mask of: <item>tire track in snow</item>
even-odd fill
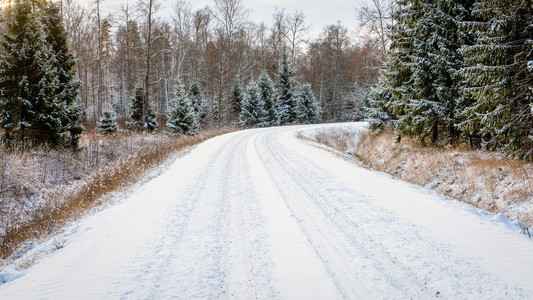
[[[524,298],[524,290],[518,286],[504,282],[489,273],[479,265],[479,258],[470,256],[464,257],[457,253],[450,244],[435,238],[427,228],[422,228],[404,219],[396,213],[376,203],[376,199],[359,194],[356,181],[353,186],[346,183],[351,181],[341,180],[318,165],[318,160],[312,161],[284,146],[281,140],[291,134],[286,132],[281,134],[267,133],[264,138],[265,144],[258,147],[272,156],[264,158],[278,161],[278,167],[272,168],[273,178],[284,172],[286,176],[278,182],[284,186],[300,187],[284,190],[289,200],[300,204],[288,203],[302,225],[311,236],[325,230],[316,217],[320,214],[342,230],[355,247],[346,253],[368,258],[371,265],[354,266],[353,271],[359,274],[360,281],[366,282],[367,292],[374,298],[429,298],[445,294],[457,297],[485,297],[490,294],[496,298],[512,296],[518,298]],[[298,215],[298,211],[308,209],[312,206],[307,202],[312,202],[319,211],[316,215],[312,213]],[[327,258],[326,264],[331,264],[331,257],[337,256],[322,250]],[[320,252],[324,243],[315,244],[316,251]],[[439,206],[446,207],[448,203],[439,198]],[[398,202],[405,197],[398,194]],[[405,199],[406,206],[413,203]],[[353,289],[353,285],[347,284],[348,289]],[[299,202],[306,198],[311,201]],[[362,172],[372,173],[361,168]],[[500,292],[503,286],[506,293]],[[337,237],[334,242],[342,241]],[[427,198],[436,197],[427,194]],[[423,192],[422,188],[413,187]],[[290,146],[295,147],[291,140]]]
[[[140,289],[143,298],[154,299],[171,297],[186,298],[272,298],[276,294],[271,287],[269,272],[271,265],[268,254],[260,207],[252,192],[249,172],[242,157],[249,136],[241,134],[225,143],[194,180],[195,184],[191,187],[185,188],[187,192],[185,197],[180,197],[178,204],[165,222],[166,226],[163,231],[167,232],[165,238],[157,242],[152,257],[158,257],[159,264],[155,264],[147,257],[148,264],[138,280],[145,283]],[[167,278],[174,278],[178,284],[174,286],[160,286]]]
[[[304,298],[337,299],[427,298],[531,299],[530,277],[533,263],[530,241],[461,205],[424,190],[354,166],[296,140],[293,135],[300,129],[327,127],[336,125],[272,128],[242,131],[205,142],[180,159],[158,178],[137,189],[128,199],[81,221],[77,232],[69,234],[64,248],[49,255],[16,280],[0,286],[0,299],[118,299],[214,298],[219,299],[300,299]]]
[[[243,299],[262,299],[278,297],[279,293],[273,289],[271,272],[272,264],[267,242],[268,238],[265,229],[265,218],[253,187],[250,166],[246,164],[245,155],[246,146],[251,138],[252,133],[248,133],[246,139],[241,140],[237,149],[231,153],[231,164],[227,167],[228,173],[225,177],[223,196],[225,200],[224,225],[223,231],[226,238],[226,245],[222,258],[224,267],[224,282],[222,296],[232,299],[238,298]]]
[[[368,200],[362,195],[354,193],[324,177],[318,169],[310,173],[309,162],[302,163],[302,158],[290,154],[287,150],[282,152],[283,147],[279,142],[274,146],[276,132],[271,131],[259,137],[256,148],[260,153],[262,160],[269,163],[269,172],[271,177],[276,183],[285,200],[293,215],[297,218],[309,241],[324,263],[346,298],[363,298],[384,297],[384,291],[396,290],[396,294],[388,295],[394,298],[401,297],[427,298],[431,295],[425,291],[423,283],[417,281],[415,276],[402,266],[397,264],[381,250],[377,242],[360,231],[355,231],[357,226],[343,214],[347,207],[339,209],[327,205],[327,201],[338,203],[346,199],[355,199],[368,205]]]
[[[213,237],[206,234],[208,228],[198,228],[198,220],[205,225],[214,222],[210,227],[216,235],[220,227],[221,220],[217,218],[213,209],[221,209],[221,205],[212,205],[217,195],[216,189],[224,186],[216,181],[221,174],[214,172],[223,169],[220,165],[227,162],[225,157],[238,147],[238,141],[243,140],[244,136],[238,136],[227,141],[212,155],[199,174],[194,178],[193,185],[188,187],[179,186],[179,181],[175,185],[183,191],[177,197],[175,207],[169,212],[167,219],[163,221],[161,231],[166,232],[162,239],[153,242],[145,252],[151,254],[145,258],[145,264],[136,279],[143,284],[138,289],[142,299],[156,299],[171,295],[182,297],[206,297],[205,291],[209,291],[213,297],[219,291],[220,279],[215,274],[221,274],[216,256],[221,250],[220,241]],[[175,278],[177,284],[173,286],[160,286],[164,278]],[[195,236],[203,234],[200,239],[194,240]],[[189,249],[196,249],[193,253]]]

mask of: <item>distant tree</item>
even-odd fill
[[[231,96],[231,100],[232,110],[234,115],[238,116],[241,114],[243,101],[244,101],[244,94],[241,86],[240,83],[236,82],[233,87]]]
[[[278,73],[276,74],[277,80],[277,87],[279,96],[280,110],[280,124],[288,124],[296,121],[296,101],[294,93],[295,77],[295,72],[292,67],[289,61],[288,55],[285,53],[283,55],[279,65]]]
[[[105,135],[110,134],[112,134],[116,132],[118,128],[118,124],[116,122],[116,118],[115,114],[109,111],[105,111],[98,124],[98,131],[101,133]]]
[[[259,78],[258,84],[261,100],[264,104],[265,116],[263,126],[278,126],[280,123],[280,109],[278,101],[278,97],[274,88],[272,82],[270,78],[266,72],[262,72]]]
[[[309,26],[305,26],[305,15],[301,10],[297,10],[290,14],[285,17],[285,24],[286,29],[284,33],[286,39],[288,43],[289,47],[290,58],[292,62],[297,62],[297,55],[301,44],[305,43],[304,35],[309,31]]]
[[[297,115],[297,122],[304,124],[313,124],[318,122],[321,111],[320,105],[316,99],[312,91],[310,84],[304,84],[301,88],[297,96],[297,107],[296,111]]]
[[[147,130],[151,132],[155,130],[158,126],[155,114],[150,106],[146,108],[144,107],[146,103],[145,98],[144,100],[145,94],[143,88],[137,88],[131,100],[130,115],[130,120],[131,121],[127,122],[128,127],[139,130]],[[143,112],[147,112],[144,115]]]
[[[240,120],[243,127],[264,126],[266,113],[264,107],[265,105],[260,94],[260,90],[256,82],[253,81],[248,84],[247,89],[247,93],[244,100],[240,117]]]
[[[171,112],[168,118],[167,126],[174,132],[184,134],[193,135],[197,134],[198,126],[196,119],[195,113],[190,100],[187,96],[183,88],[182,84],[178,83],[175,90],[174,97],[171,108]]]
[[[202,121],[206,118],[207,114],[207,108],[203,100],[201,91],[200,86],[197,82],[195,82],[191,85],[190,92],[190,99],[191,105],[198,120]]]
[[[346,121],[360,121],[366,119],[366,113],[365,109],[368,105],[370,89],[361,86],[356,83],[355,82],[350,93],[346,95],[345,105],[344,107],[345,113],[344,113]]]
[[[379,42],[381,50],[380,57],[384,59],[387,53],[390,40],[389,39],[391,33],[390,30],[393,26],[394,22],[394,16],[398,8],[399,1],[393,0],[372,0],[370,5],[367,3],[363,3],[360,8],[356,9],[360,23],[360,26],[367,29],[376,36]]]

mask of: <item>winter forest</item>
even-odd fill
[[[2,6],[0,26],[3,32],[0,67],[1,121],[4,145],[20,147],[29,144],[75,147],[84,127],[98,126],[103,133],[114,133],[117,128],[195,134],[198,130],[233,126],[246,127],[369,119],[372,129],[392,128],[397,135],[417,138],[423,143],[442,145],[466,142],[473,147],[484,147],[528,160],[533,159],[532,106],[533,34],[531,1],[398,1],[374,0],[352,9],[361,26],[357,29],[344,27],[341,22],[323,27],[318,36],[311,36],[305,15],[301,10],[289,11],[280,8],[273,14],[271,26],[252,21],[242,0],[215,0],[203,9],[193,9],[188,1],[176,0],[170,17],[159,17],[160,2],[156,0],[140,0],[110,13],[101,10],[101,0],[96,0],[86,7],[74,1],[18,0],[8,1]]]
[[[246,9],[241,0],[217,0],[203,9],[193,10],[187,1],[176,0],[170,19],[161,17],[157,13],[161,3],[157,0],[142,0],[130,5],[124,4],[117,12],[102,12],[100,0],[85,7],[72,0],[53,2],[42,0],[11,0],[3,6],[1,25],[4,31],[1,63],[2,115],[3,138],[6,145],[43,144],[54,146],[76,145],[83,124],[87,127],[98,125],[102,132],[115,132],[116,126],[152,131],[158,129],[193,134],[199,129],[220,128],[230,126],[273,126],[283,124],[354,120],[362,119],[362,101],[375,81],[384,56],[377,39],[371,38],[356,42],[351,31],[340,23],[326,26],[319,35],[310,39],[304,13],[299,10],[290,13],[280,8],[274,13],[272,27],[250,21]]]

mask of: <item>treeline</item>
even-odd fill
[[[372,97],[371,106],[368,110],[371,128],[376,129],[392,127],[399,137],[405,136],[419,139],[423,143],[442,145],[466,142],[473,146],[501,151],[511,156],[533,161],[533,2],[529,0],[484,0],[446,1],[409,0],[398,2],[391,33],[390,58],[381,75],[379,85]]]
[[[60,136],[71,136],[75,140],[80,128],[72,125],[81,119],[86,124],[96,124],[100,121],[109,122],[113,116],[134,126],[142,125],[149,129],[158,122],[158,129],[165,127],[174,107],[176,86],[180,84],[189,97],[201,100],[202,112],[197,123],[205,128],[229,126],[240,122],[240,114],[235,111],[232,98],[235,85],[240,85],[243,91],[264,72],[273,80],[284,53],[294,69],[295,82],[309,84],[321,107],[320,121],[340,121],[362,119],[361,108],[368,95],[369,88],[377,79],[378,70],[383,59],[378,41],[371,39],[360,40],[356,44],[355,39],[341,23],[326,26],[319,35],[309,39],[309,29],[302,11],[287,12],[281,9],[274,13],[272,25],[258,24],[250,20],[241,0],[213,0],[212,5],[196,10],[186,1],[179,0],[174,3],[172,17],[162,18],[158,13],[160,0],[139,0],[133,5],[123,4],[120,9],[110,14],[102,12],[102,0],[93,1],[88,7],[83,7],[73,0],[65,0],[55,4],[62,32],[47,33],[45,6],[52,4],[47,0],[17,0],[0,7],[0,28],[14,38],[15,32],[9,33],[10,23],[14,22],[15,8],[19,3],[29,3],[28,19],[35,23],[31,30],[41,32],[33,35],[50,34],[44,41],[45,49],[57,34],[64,40],[65,66],[68,77],[64,83],[72,87],[67,106],[73,106],[67,114],[73,118],[60,130]],[[9,47],[1,47],[0,54],[9,56]],[[135,97],[141,102],[137,108],[131,106]]]

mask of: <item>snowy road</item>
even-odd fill
[[[533,243],[508,225],[504,220],[383,174],[367,170],[296,138],[297,131],[341,125],[318,125],[307,127],[284,127],[236,132],[206,141],[178,160],[162,175],[135,190],[126,200],[82,221],[66,239],[65,247],[50,254],[28,270],[19,278],[0,286],[0,299],[189,299],[193,298],[274,299],[431,299],[533,299]]]

